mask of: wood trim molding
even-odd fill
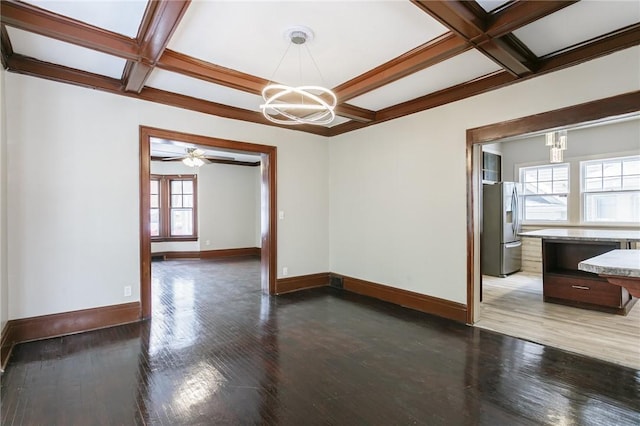
[[[262,230],[260,255],[261,263],[261,279],[263,292],[274,295],[276,288],[277,242],[277,147],[192,134],[144,126],[140,126],[139,140],[140,150],[140,259],[140,286],[142,318],[149,318],[152,312],[151,301],[151,239],[148,231],[149,227],[150,191],[150,138],[154,137],[234,151],[241,151],[260,154],[261,160],[261,180],[262,196],[261,209],[262,223],[266,223],[266,228]]]
[[[138,47],[135,41],[131,38],[62,16],[26,3],[15,0],[2,0],[0,11],[2,23],[20,29],[36,33],[48,37],[123,58],[129,60],[138,60]]]
[[[219,249],[215,250],[195,251],[171,251],[155,252],[151,253],[151,257],[161,257],[166,260],[175,259],[183,259],[187,258],[192,259],[216,259],[234,257],[261,257],[261,248],[255,247],[249,247],[247,248]]]
[[[474,145],[490,142],[510,137],[587,122],[622,116],[640,111],[640,90],[555,110],[467,130],[466,153],[467,211],[467,316],[466,321],[469,325],[474,323],[474,294],[476,285],[475,264],[480,260],[475,258],[475,230],[477,226],[474,219],[477,207],[474,192],[478,178],[478,171],[474,169]]]
[[[136,39],[140,49],[140,60],[127,62],[124,74],[124,82],[125,90],[140,93],[169,41],[171,36],[175,30],[190,4],[190,0],[159,0],[148,3]]]
[[[9,38],[8,33],[4,24],[0,24],[0,50],[1,48],[0,56],[2,65],[5,70],[8,66],[8,62],[9,58],[14,54],[12,46]]]
[[[468,7],[466,2],[459,0],[451,0],[443,2],[412,0],[414,4],[454,32],[466,42],[472,45],[478,50],[497,63],[506,71],[517,77],[529,75],[533,72],[533,64],[537,58],[533,56],[528,56],[526,52],[519,50],[518,46],[512,45],[506,40],[493,37],[486,33],[487,21],[487,14],[483,13],[479,17],[472,8]]]
[[[514,30],[574,3],[576,1],[514,1],[492,15],[466,2],[455,0],[444,2],[411,0],[417,7],[443,21],[453,30],[333,89],[341,100],[335,112],[351,121],[332,127],[304,125],[291,127],[270,122],[259,112],[231,106],[143,86],[148,71],[157,67],[259,95],[264,79],[212,64],[165,49],[161,42],[166,41],[190,0],[171,1],[163,0],[150,4],[148,12],[136,40],[14,0],[3,0],[0,11],[3,24],[127,59],[124,81],[40,61],[10,52],[6,45],[10,45],[5,30],[1,62],[9,71],[99,90],[221,117],[330,137],[412,114],[572,66],[640,44],[640,24],[635,24],[546,56],[538,58],[510,34]],[[505,70],[377,111],[373,111],[343,103],[352,98],[371,91],[470,49],[476,49],[500,63]],[[166,25],[164,29],[156,33],[151,29],[156,25]],[[166,20],[163,7],[170,11]]]
[[[281,278],[277,279],[276,286],[276,294],[283,294],[300,290],[312,288],[328,286],[330,281],[330,273],[319,273],[293,277]]]
[[[73,334],[135,322],[141,320],[141,307],[140,302],[134,302],[123,304],[113,305],[61,313],[13,320],[8,321],[2,334],[1,364],[4,369],[12,349],[15,344]]]
[[[3,328],[1,332],[0,339],[0,372],[4,372],[6,366],[14,345],[13,337],[10,335],[11,331],[9,322],[7,322]]]
[[[483,143],[514,136],[585,122],[594,121],[636,112],[640,110],[640,90],[610,97],[538,114],[467,130],[467,137],[472,144]]]
[[[436,64],[471,49],[470,45],[453,33],[449,32],[375,68],[336,87],[334,91],[339,99],[343,102],[383,86],[415,72]]]
[[[458,303],[439,298],[392,287],[359,279],[336,274],[332,274],[333,276],[342,277],[344,290],[368,296],[420,311],[460,322],[465,322],[467,318],[467,307],[463,304]]]

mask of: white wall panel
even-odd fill
[[[513,119],[640,89],[640,48],[636,47],[567,69],[484,94],[333,138],[330,142],[330,271],[466,304],[466,229],[467,223],[465,146],[467,129]]]
[[[278,202],[289,210],[289,219],[278,222],[278,262],[289,266],[290,276],[328,272],[328,148],[326,140],[317,136],[221,118],[16,74],[8,73],[6,79],[8,137],[9,279],[9,319],[28,317],[129,302],[139,300],[139,126],[143,125],[234,140],[278,146]],[[133,286],[132,297],[123,297],[123,286]],[[313,164],[303,166],[310,157]]]

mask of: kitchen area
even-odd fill
[[[502,333],[640,369],[640,304],[636,303],[640,294],[640,121],[636,118],[582,126],[502,141],[483,146],[482,224],[480,232],[481,286],[480,318],[475,325]]]

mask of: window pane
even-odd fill
[[[151,207],[154,208],[158,208],[159,206],[159,196],[157,195],[152,194],[151,197]]]
[[[588,178],[601,177],[602,175],[602,167],[600,163],[596,163],[598,164],[586,164],[584,169],[585,171],[585,177]]]
[[[193,182],[191,181],[182,181],[182,188],[183,194],[193,194]]]
[[[561,195],[559,196],[525,196],[525,220],[567,220],[567,195]]]
[[[622,186],[621,178],[619,177],[613,177],[611,178],[603,178],[603,190],[620,190]]]
[[[160,234],[159,219],[159,210],[157,209],[151,209],[150,214],[150,228],[151,236],[159,236]]]
[[[538,170],[538,181],[551,181],[552,179],[552,169],[550,168],[541,168],[539,169]]]
[[[183,207],[182,200],[182,195],[172,195],[171,198],[171,207]]]
[[[556,180],[568,180],[568,167],[557,167],[553,168],[553,179]]]
[[[184,195],[183,198],[183,206],[181,207],[193,207],[193,195]]]
[[[538,193],[541,194],[547,194],[552,193],[552,182],[540,182],[538,185]]]
[[[172,209],[171,214],[171,236],[188,236],[193,235],[193,217],[191,209]]]
[[[640,159],[636,159],[632,160],[628,160],[624,161],[623,166],[623,172],[626,176],[631,175],[640,174]]]
[[[536,194],[538,191],[537,184],[535,183],[525,183],[524,186],[524,193],[527,194]]]
[[[603,163],[603,176],[607,177],[608,176],[619,176],[622,174],[621,171],[621,162],[617,161],[613,162],[607,162]]]
[[[151,184],[150,191],[151,194],[158,194],[159,192],[159,181],[157,180],[151,180],[150,183]]]
[[[585,192],[594,191],[598,191],[602,190],[602,179],[598,177],[598,178],[585,179],[584,190]]]
[[[537,170],[535,169],[526,169],[524,173],[524,182],[537,182]]]
[[[640,222],[640,193],[636,192],[631,193],[607,193],[585,194],[585,210],[584,215],[586,221],[593,222]]]
[[[623,190],[640,190],[640,175],[637,176],[623,177]]]
[[[569,189],[568,188],[568,183],[565,179],[564,181],[554,181],[553,184],[553,193],[568,193]]]
[[[182,181],[176,180],[172,180],[171,183],[171,194],[181,194],[182,192]]]

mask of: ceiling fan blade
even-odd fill
[[[207,156],[203,158],[205,158],[211,160],[220,160],[235,161],[235,157],[219,156]]]
[[[167,161],[180,160],[186,157],[182,156],[179,156],[177,157],[168,157],[162,158],[162,161]]]

